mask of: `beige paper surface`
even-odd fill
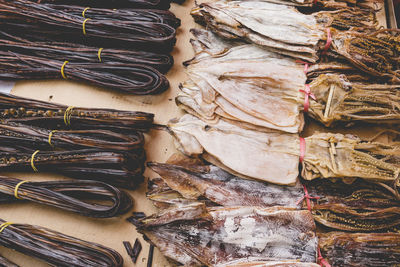
[[[189,13],[194,4],[194,0],[187,0],[182,6],[174,4],[171,9],[182,21],[182,25],[178,30],[177,45],[173,53],[175,64],[173,68],[167,75],[171,85],[170,90],[158,96],[132,96],[114,91],[66,81],[40,81],[18,82],[12,93],[16,95],[68,105],[88,107],[111,108],[125,110],[137,110],[155,113],[155,123],[165,124],[171,118],[178,117],[181,113],[175,104],[174,98],[177,94],[179,82],[184,81],[186,77],[183,70],[182,62],[193,57],[193,52],[189,42],[190,36],[189,31],[195,24]],[[149,246],[135,230],[134,226],[124,220],[131,215],[129,213],[118,218],[108,219],[92,219],[57,209],[36,204],[19,202],[21,203],[0,205],[0,218],[17,223],[26,223],[43,226],[88,241],[100,243],[116,250],[124,257],[124,266],[141,266],[146,266]],[[171,154],[176,152],[171,136],[165,132],[155,130],[146,136],[146,148],[148,160],[153,161],[164,162]],[[5,248],[0,246],[0,253],[23,267],[36,267],[49,266],[43,262]],[[145,196],[146,186],[144,182],[138,190],[130,192],[135,202],[134,211],[141,211],[149,215],[156,210]],[[122,241],[129,241],[133,244],[137,236],[141,241],[143,248],[136,265],[132,263],[125,250]],[[53,174],[44,174],[20,173],[7,175],[28,180],[46,180],[65,179],[64,177]],[[156,248],[153,263],[154,267],[171,266]],[[305,132],[307,136],[316,130],[322,131],[325,129],[311,120]],[[344,132],[356,133],[367,137],[377,131],[370,128],[367,131],[363,129],[353,130],[345,130]],[[153,177],[157,175],[146,169],[145,177]]]

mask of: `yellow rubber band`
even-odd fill
[[[49,145],[53,147],[53,144],[51,142],[52,137],[55,132],[57,132],[57,130],[52,130],[49,134],[48,139],[48,143],[51,144]]]
[[[71,118],[72,114],[72,111],[74,107],[72,106],[70,106],[65,110],[64,115],[64,122],[67,127],[68,125],[69,127]]]
[[[68,79],[67,78],[65,75],[64,70],[67,63],[69,63],[69,61],[65,61],[62,66],[61,69],[61,74],[64,79]]]
[[[15,198],[19,199],[23,199],[18,196],[18,190],[21,185],[29,181],[22,181],[20,182],[15,186],[14,193]]]
[[[102,62],[101,55],[103,48],[99,48],[98,53],[98,58],[100,62]]]
[[[2,233],[4,229],[8,227],[8,226],[14,224],[11,222],[6,222],[0,225],[0,233]]]
[[[82,17],[85,18],[85,15],[86,11],[90,9],[90,7],[86,7],[83,11],[82,13]]]
[[[88,18],[84,20],[82,26],[83,30],[83,34],[86,35],[86,30],[85,25],[88,20],[91,20]]]
[[[34,158],[36,155],[36,154],[40,152],[40,150],[36,150],[32,155],[31,158],[31,166],[34,171],[34,172],[38,172],[38,171],[34,164]]]

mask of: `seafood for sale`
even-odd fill
[[[308,211],[285,208],[237,207],[207,207],[202,203],[193,203],[188,205],[171,208],[135,222],[138,231],[145,235],[153,244],[157,246],[164,255],[186,266],[220,266],[236,264],[243,265],[248,262],[268,261],[276,261],[280,262],[288,260],[315,263],[317,253],[317,239],[315,233],[315,225],[311,215]]]

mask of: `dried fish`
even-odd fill
[[[99,218],[106,218],[115,217],[125,213],[133,207],[133,201],[129,194],[110,185],[101,182],[88,180],[72,181],[49,181],[43,182],[23,181],[18,179],[0,176],[0,203],[7,203],[19,200],[27,200],[42,204],[56,207],[64,210],[71,211],[84,216]]]
[[[399,266],[400,262],[400,234],[396,233],[355,233],[353,234],[337,232],[332,232],[330,233],[319,234],[319,246],[320,244],[322,254],[329,263],[334,267],[344,266],[363,267],[376,267]]]
[[[218,207],[206,208],[201,202],[189,205],[169,209],[141,220],[137,224],[137,229],[148,238],[152,244],[156,245],[165,256],[188,266],[218,266],[239,260],[251,262],[258,261],[278,261],[293,260],[301,262],[316,262],[317,239],[315,233],[315,225],[310,213],[306,211],[299,211],[287,208],[235,207]]]
[[[176,140],[176,147],[186,155],[200,155],[208,161],[238,176],[248,178],[257,179],[277,184],[295,184],[298,174],[299,159],[302,158],[302,169],[301,174],[304,179],[311,180],[318,178],[336,178],[357,177],[377,181],[394,183],[398,184],[400,168],[399,161],[400,146],[398,143],[388,144],[363,140],[353,136],[329,133],[316,133],[304,139],[304,147],[301,143],[298,135],[272,131],[258,131],[246,128],[242,125],[221,119],[216,123],[207,123],[187,113],[177,121],[172,120],[169,124],[169,130]]]
[[[346,30],[356,28],[369,31],[377,28],[377,23],[373,10],[358,10],[345,9],[338,11],[324,11],[308,15],[300,13],[298,10],[288,6],[274,4],[262,1],[228,1],[220,0],[201,4],[192,10],[192,15],[198,23],[206,24],[209,29],[226,38],[231,39],[242,38],[259,45],[266,47],[275,52],[312,62],[316,62],[319,58],[318,53],[326,45],[324,44],[329,37],[325,32],[327,27],[331,27],[341,30]]]
[[[165,164],[152,162],[148,163],[149,167],[160,175],[164,183],[166,183],[169,191],[163,190],[163,192],[155,190],[148,192],[147,196],[151,201],[167,203],[180,196],[170,194],[171,198],[163,198],[169,193],[171,189],[177,192],[186,199],[196,200],[202,197],[210,200],[214,203],[224,206],[256,206],[263,207],[282,206],[294,208],[300,207],[297,203],[304,195],[302,186],[291,187],[274,185],[252,180],[242,179],[223,170],[216,166],[208,164],[207,165],[200,161],[181,156],[176,155]]]
[[[116,267],[123,267],[123,260],[120,254],[114,250],[106,247],[102,245],[81,240],[46,228],[27,224],[8,223],[0,219],[1,228],[0,237],[0,245],[43,260],[52,265],[58,266],[93,267],[103,266]]]
[[[314,118],[321,122],[326,126],[332,126],[337,122],[354,122],[361,121],[371,123],[398,123],[400,119],[400,94],[400,85],[380,84],[374,83],[352,82],[348,81],[346,76],[342,75],[328,74],[322,74],[310,84],[311,89],[317,100],[310,99],[310,105],[309,114]]]
[[[305,96],[299,90],[304,89],[306,78],[302,66],[292,60],[250,44],[234,45],[221,39],[206,30],[193,30],[192,31],[197,40],[192,40],[192,44],[196,53],[196,57],[186,63],[189,80],[181,85],[181,92],[176,99],[177,105],[185,110],[198,116],[204,120],[212,122],[221,117],[251,124],[257,126],[280,130],[293,133],[301,131],[304,123],[303,116],[300,110],[304,100],[299,100]]]

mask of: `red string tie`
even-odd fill
[[[296,60],[295,62],[297,63],[304,64],[304,74],[307,74],[309,69],[309,67],[311,64],[307,62],[300,60]]]
[[[324,49],[322,53],[322,55],[326,54],[332,43],[332,39],[331,32],[330,28],[327,28],[326,31],[327,35],[327,39]]]
[[[305,90],[301,89],[299,91],[305,94],[304,105],[304,112],[308,112],[309,107],[310,105],[309,100],[310,96],[313,100],[317,100],[316,99],[315,95],[311,92],[310,86],[307,83],[305,86]]]
[[[304,191],[304,196],[295,204],[298,205],[303,201],[306,200],[308,210],[311,212],[311,203],[310,199],[320,199],[320,197],[318,196],[310,196],[307,189],[305,185],[303,185]]]
[[[324,259],[322,255],[319,246],[318,249],[318,257],[317,259],[321,267],[322,266],[327,267],[331,267],[331,265]]]

